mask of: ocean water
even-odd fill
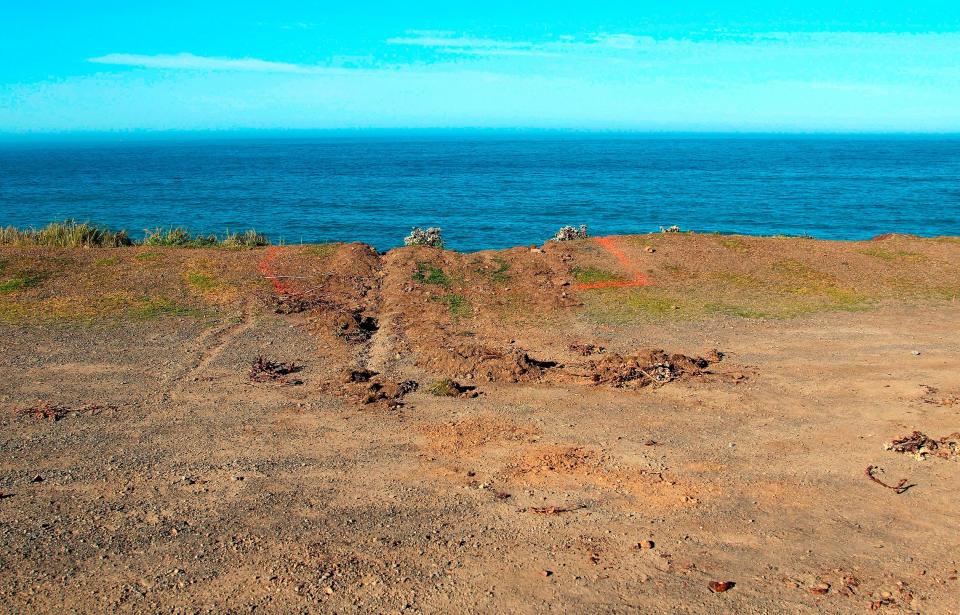
[[[141,234],[141,229],[182,225],[198,233],[256,229],[285,242],[363,241],[382,249],[398,246],[412,226],[441,226],[449,247],[465,251],[542,243],[561,226],[587,224],[592,234],[642,233],[673,225],[704,232],[805,235],[838,239],[862,239],[888,232],[960,235],[960,138],[589,137],[483,137],[395,137],[197,140],[112,143],[0,145],[0,225],[36,226],[68,218],[91,221]]]

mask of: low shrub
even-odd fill
[[[404,245],[409,246],[421,246],[439,248],[443,248],[444,244],[441,234],[443,229],[432,227],[425,230],[415,226],[411,231],[410,235],[404,239]]]
[[[578,228],[571,226],[565,226],[561,228],[551,240],[557,242],[584,239],[588,238],[588,230],[586,225],[582,225]]]

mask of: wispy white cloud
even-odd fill
[[[470,36],[448,31],[408,31],[406,36],[387,39],[387,44],[427,48],[441,53],[477,56],[515,56],[548,57],[580,52],[597,51],[635,50],[654,46],[657,42],[653,37],[622,33],[597,33],[581,39],[571,35],[563,35],[554,39],[535,42],[530,41],[498,39]]]
[[[107,65],[178,70],[248,72],[298,74],[328,74],[342,72],[346,69],[272,61],[254,58],[232,58],[199,56],[188,53],[149,55],[117,53],[87,59],[92,63]]]
[[[456,36],[455,33],[442,31],[410,31],[407,36],[387,39],[387,44],[448,49],[520,49],[533,47],[534,43],[523,41],[513,41],[465,36]]]
[[[656,39],[650,36],[641,36],[624,33],[617,33],[613,34],[607,33],[602,33],[593,36],[592,42],[599,45],[617,49],[635,49],[641,47],[649,47],[656,44]]]

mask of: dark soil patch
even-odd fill
[[[250,380],[254,382],[275,382],[296,385],[302,384],[302,380],[290,378],[291,375],[302,371],[303,367],[299,366],[295,363],[280,363],[269,360],[259,355],[251,364],[249,375]]]

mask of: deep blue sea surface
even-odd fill
[[[685,229],[764,235],[803,234],[824,238],[863,239],[887,232],[960,235],[960,138],[743,137],[395,137],[199,140],[128,143],[93,143],[0,145],[0,225],[40,225],[68,218],[99,223],[140,233],[142,229],[183,225],[198,233],[244,230],[251,227],[286,242],[342,240],[367,242],[382,250],[399,244],[412,226],[442,226],[448,246],[462,251],[541,243],[564,224],[587,224],[592,234],[641,233],[676,224]]]

